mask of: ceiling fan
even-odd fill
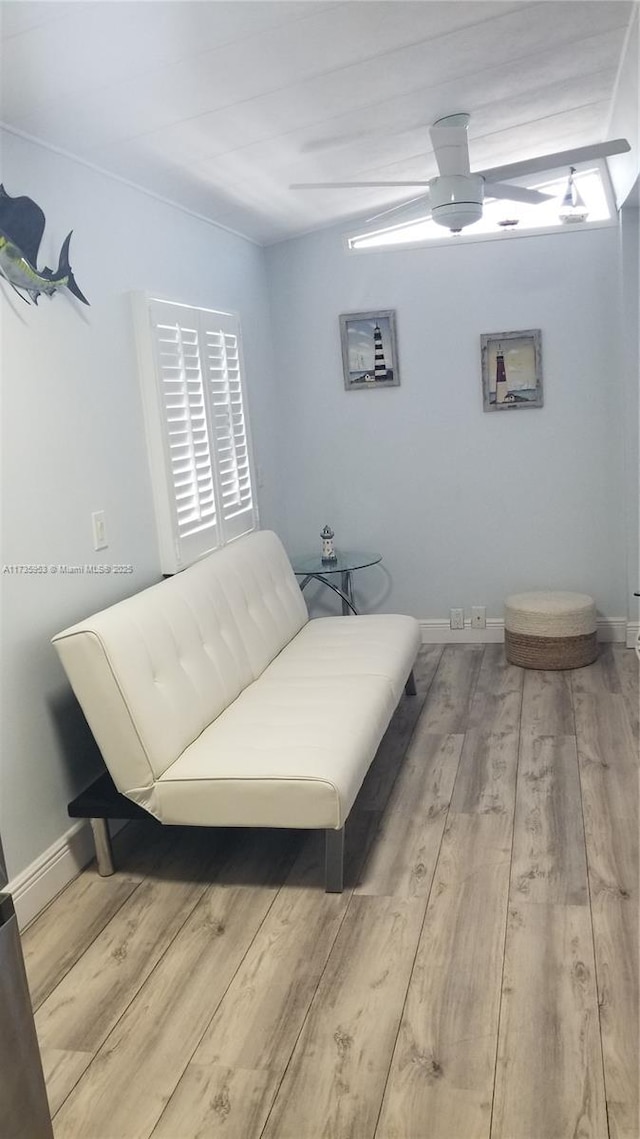
[[[373,222],[390,214],[418,207],[424,217],[424,207],[430,208],[432,220],[456,233],[482,218],[484,196],[534,204],[547,200],[552,196],[538,190],[512,185],[505,179],[521,177],[629,151],[629,143],[623,139],[589,145],[472,173],[470,167],[468,139],[467,133],[470,115],[461,112],[438,119],[429,129],[439,174],[427,181],[381,181],[306,183],[292,184],[291,189],[395,187],[424,187],[419,195],[367,220]]]

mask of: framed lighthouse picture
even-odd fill
[[[399,386],[400,380],[398,368],[395,316],[393,309],[377,312],[355,313],[339,315],[345,389],[350,390],[370,390],[385,387]]]
[[[483,401],[484,411],[532,408],[542,408],[543,402],[541,343],[541,330],[535,329],[481,335],[481,346]]]

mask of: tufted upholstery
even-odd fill
[[[308,620],[306,606],[281,544],[273,533],[261,530],[243,541],[228,546],[172,578],[126,600],[60,633],[53,640],[117,786],[123,791],[151,785],[175,759],[262,671]]]
[[[166,823],[197,825],[250,825],[341,828],[411,672],[419,641],[418,624],[410,617],[387,615],[309,620],[304,600],[282,545],[273,533],[262,531],[245,536],[183,572],[58,634],[53,641],[117,788]]]

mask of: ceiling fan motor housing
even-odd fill
[[[478,221],[482,216],[484,192],[484,177],[476,174],[462,174],[458,175],[444,175],[433,178],[429,183],[429,200],[433,221],[455,232]]]

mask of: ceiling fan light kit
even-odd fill
[[[429,199],[433,221],[455,233],[481,219],[483,210],[484,190],[484,179],[481,175],[467,174],[445,175],[433,178],[429,184]]]

